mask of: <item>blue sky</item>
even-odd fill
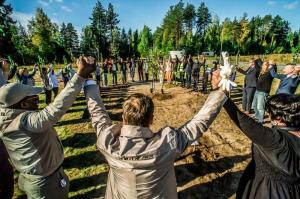
[[[26,25],[27,21],[34,16],[35,11],[37,7],[42,7],[51,20],[59,24],[71,22],[79,32],[81,32],[82,27],[90,23],[89,17],[91,16],[92,10],[97,1],[95,0],[6,0],[6,2],[11,4],[14,10],[13,17],[24,25]],[[278,14],[290,22],[290,24],[293,30],[298,30],[300,27],[300,0],[226,0],[203,0],[209,9],[212,15],[218,15],[222,21],[225,17],[233,18],[235,17],[240,18],[245,11],[249,17],[259,15],[263,16],[267,14],[277,15]],[[113,4],[116,11],[119,15],[120,22],[119,26],[127,30],[131,27],[133,29],[140,29],[146,24],[154,31],[161,23],[164,16],[170,6],[175,4],[180,0],[101,0],[102,3],[106,8],[109,2]],[[197,8],[200,4],[201,0],[184,0],[183,3],[193,3]]]

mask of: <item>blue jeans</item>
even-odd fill
[[[186,84],[187,88],[190,88],[191,84],[191,73],[187,72],[186,75],[186,80],[187,86]]]
[[[108,86],[108,82],[107,73],[103,73],[104,87],[107,87]]]
[[[252,106],[255,112],[255,118],[259,121],[257,122],[263,123],[264,121],[265,105],[268,94],[264,92],[256,91],[254,97]]]
[[[117,71],[112,71],[112,83],[113,85],[117,85]]]
[[[252,105],[254,96],[256,89],[255,87],[245,87],[243,90],[242,102],[242,106],[244,110],[250,112],[251,110]]]

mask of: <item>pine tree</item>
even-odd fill
[[[52,60],[50,59],[55,57],[52,55],[56,53],[54,51],[53,53],[54,45],[52,38],[52,34],[53,26],[50,20],[46,14],[44,12],[42,8],[37,8],[35,16],[29,23],[29,27],[31,34],[31,40],[33,45],[33,49],[36,55],[39,55],[43,57],[46,61],[50,61]]]
[[[12,28],[15,24],[15,23],[12,18],[12,8],[10,4],[5,4],[5,0],[0,0],[0,57],[6,55],[10,55],[15,53],[16,52],[15,47],[12,41],[12,31],[11,33]]]
[[[151,35],[151,31],[149,27],[145,25],[142,31],[141,35],[141,39],[139,44],[138,45],[138,50],[142,57],[144,57],[144,58],[148,56],[150,49],[150,48],[152,41]]]
[[[135,58],[139,56],[138,50],[138,46],[139,40],[138,41],[139,36],[138,34],[138,30],[137,30],[133,32],[131,42],[132,42],[131,44],[132,54]]]
[[[211,15],[209,11],[204,2],[201,2],[201,3],[198,9],[197,8],[196,17],[196,38],[197,43],[196,45],[199,50],[198,53],[205,49],[204,37],[206,29],[211,22]]]
[[[100,1],[97,1],[96,5],[93,9],[92,13],[92,17],[90,18],[92,22],[91,25],[93,35],[93,39],[95,44],[95,48],[97,52],[98,57],[108,57],[109,55],[109,47],[107,35],[107,24],[106,11],[102,5]]]
[[[183,15],[183,22],[185,25],[185,30],[186,34],[188,32],[192,32],[195,22],[196,14],[195,8],[193,4],[190,4],[188,2],[184,10]]]
[[[114,40],[113,39],[113,31],[114,29],[118,29],[118,27],[117,26],[120,21],[118,19],[118,15],[119,14],[115,13],[113,5],[110,3],[109,3],[106,16],[107,22],[107,27],[109,31],[110,41]]]
[[[201,2],[201,3],[197,11],[196,16],[197,16],[196,21],[197,34],[200,34],[198,35],[203,36],[208,26],[211,22],[211,15],[209,11],[204,2]]]
[[[88,55],[92,55],[96,57],[98,58],[96,59],[100,59],[100,57],[98,53],[97,55],[96,48],[96,42],[95,44],[94,36],[92,31],[92,27],[91,26],[87,26],[83,28],[82,33],[80,44],[80,50],[82,54]]]

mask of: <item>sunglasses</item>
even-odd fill
[[[32,96],[28,96],[24,98],[24,100],[29,101],[34,101],[39,100],[39,96],[38,95],[34,95]]]

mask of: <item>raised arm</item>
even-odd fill
[[[179,128],[178,127],[177,140],[177,147],[182,153],[185,149],[185,148],[201,137],[207,130],[214,120],[220,111],[223,106],[223,105],[227,99],[227,97],[223,91],[219,90],[210,93],[205,103],[201,109],[195,117],[184,125]]]
[[[271,66],[269,71],[272,77],[275,78],[279,79],[283,79],[287,76],[285,75],[279,74],[276,72],[274,67],[272,66]]]
[[[9,70],[8,79],[6,80],[9,80],[13,78],[16,73],[17,69],[17,65],[15,63],[12,68]]]
[[[30,74],[29,73],[28,77],[33,78],[36,73],[36,68],[34,66],[34,68]]]
[[[248,74],[247,73],[247,69],[246,71],[239,67],[238,66],[236,70],[240,73],[244,75]]]
[[[84,90],[87,101],[89,111],[91,115],[92,124],[95,129],[96,129],[97,133],[97,137],[110,126],[112,125],[112,122],[107,112],[100,96],[99,86],[95,84],[85,86]]]
[[[89,114],[90,112],[93,127],[96,129],[97,142],[97,146],[100,150],[109,151],[114,142],[120,133],[121,127],[121,125],[113,125],[111,120],[107,112],[100,96],[99,86],[95,84],[94,80],[93,85],[89,85],[84,88],[88,106]],[[88,80],[91,81],[93,80]]]
[[[54,124],[59,121],[59,120],[66,112],[73,103],[75,101],[76,97],[80,92],[85,79],[90,73],[94,71],[93,66],[89,65],[79,64],[78,67],[78,74],[75,74],[73,78],[69,82],[67,85],[55,99],[54,102],[49,105],[41,111],[36,112],[26,113],[22,115],[21,122],[22,126],[31,132],[41,132]],[[81,60],[84,58],[80,58]]]
[[[85,79],[79,76],[80,75],[75,75],[72,79],[51,104],[46,107],[41,111],[28,113],[25,113],[22,118],[22,124],[28,131],[33,132],[41,132],[59,121],[59,120],[66,112],[71,106],[80,92]]]
[[[265,127],[257,122],[253,119],[240,111],[237,107],[232,101],[231,99],[228,99],[224,105],[224,107],[227,112],[229,116],[233,121],[241,130],[241,131],[255,143],[264,147],[272,147],[273,144],[278,142],[280,138],[279,137],[278,135],[273,133],[273,131],[269,128]]]
[[[4,85],[5,83],[6,85],[6,81],[3,75],[3,72],[1,67],[0,70],[0,87]]]
[[[16,72],[16,77],[19,82],[21,82],[22,78],[22,75],[20,75],[20,70]]]

